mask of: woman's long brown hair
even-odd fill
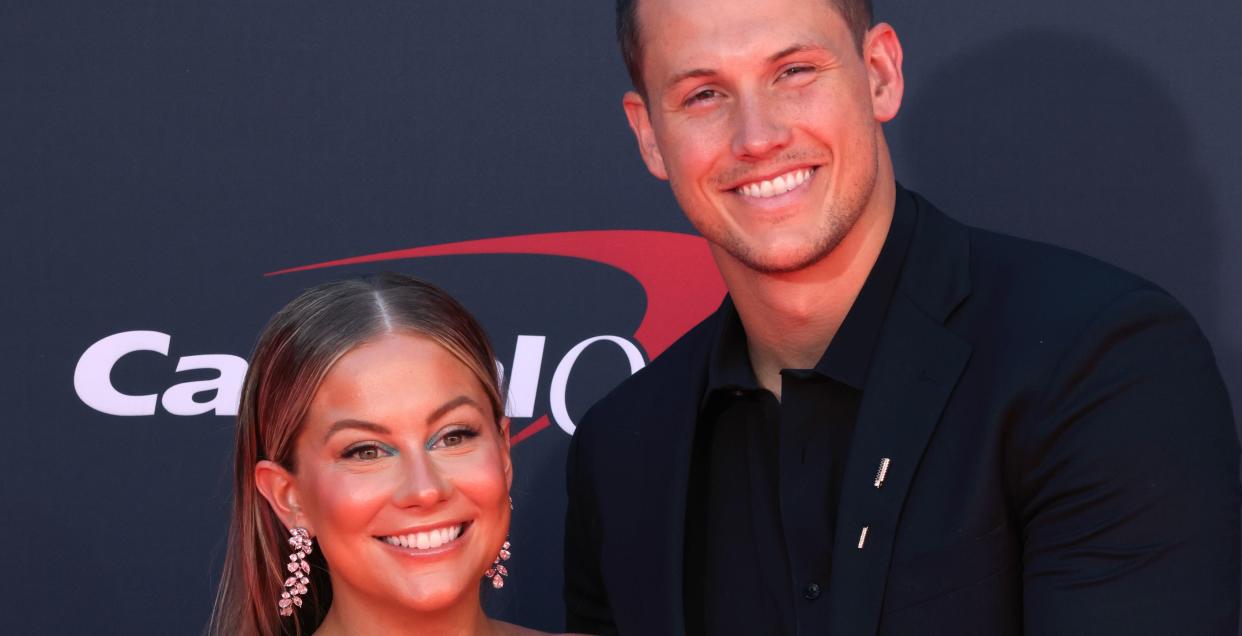
[[[208,633],[214,636],[266,636],[311,634],[319,627],[331,603],[332,592],[326,563],[318,549],[308,557],[312,567],[305,604],[290,619],[279,616],[277,604],[284,582],[288,532],[256,487],[253,470],[259,460],[271,460],[296,473],[293,450],[303,420],[316,391],[331,366],[350,349],[387,333],[405,331],[427,337],[444,347],[473,371],[488,394],[497,420],[504,414],[494,350],[479,324],[457,301],[435,286],[405,275],[384,274],[371,278],[329,283],[306,291],[283,308],[269,322],[260,336],[245,379],[236,427],[233,510],[228,536],[228,549]]]

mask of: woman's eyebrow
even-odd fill
[[[347,429],[354,429],[389,435],[392,431],[383,425],[368,421],[348,418],[337,421],[330,426],[324,437],[325,443],[334,433]],[[434,410],[428,417],[428,422],[433,422],[460,406],[469,405],[481,411],[482,410],[477,401],[466,395],[461,395],[450,400]]]
[[[358,429],[383,434],[391,434],[390,430],[382,425],[367,421],[354,419],[342,419],[332,424],[325,435],[324,438],[325,443],[332,435],[341,430],[350,429]]]
[[[463,405],[468,405],[472,406],[476,409],[482,411],[482,407],[472,398],[464,394],[456,397],[450,400],[433,411],[428,418],[427,422],[433,422],[437,420],[453,410]]]

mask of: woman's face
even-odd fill
[[[492,563],[508,532],[510,468],[507,435],[497,428],[497,417],[479,380],[458,359],[430,339],[411,334],[392,334],[349,351],[330,369],[314,398],[297,442],[294,486],[303,518],[328,563],[335,595],[356,594],[422,611],[441,609],[476,591],[483,571]]]

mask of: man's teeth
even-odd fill
[[[785,193],[797,187],[810,178],[815,169],[811,167],[792,171],[769,180],[749,183],[735,189],[744,196],[759,198],[768,198]]]
[[[421,549],[428,549],[437,548],[458,538],[463,530],[464,525],[461,524],[427,531],[409,534],[380,537],[382,540],[394,546],[399,547]]]

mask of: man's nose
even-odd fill
[[[447,499],[452,486],[425,451],[407,456],[402,465],[402,479],[394,494],[394,502],[400,507],[429,507]]]
[[[733,153],[740,159],[762,159],[767,158],[789,145],[791,138],[791,129],[782,119],[775,104],[761,95],[754,95],[739,99],[733,115],[734,125]]]

